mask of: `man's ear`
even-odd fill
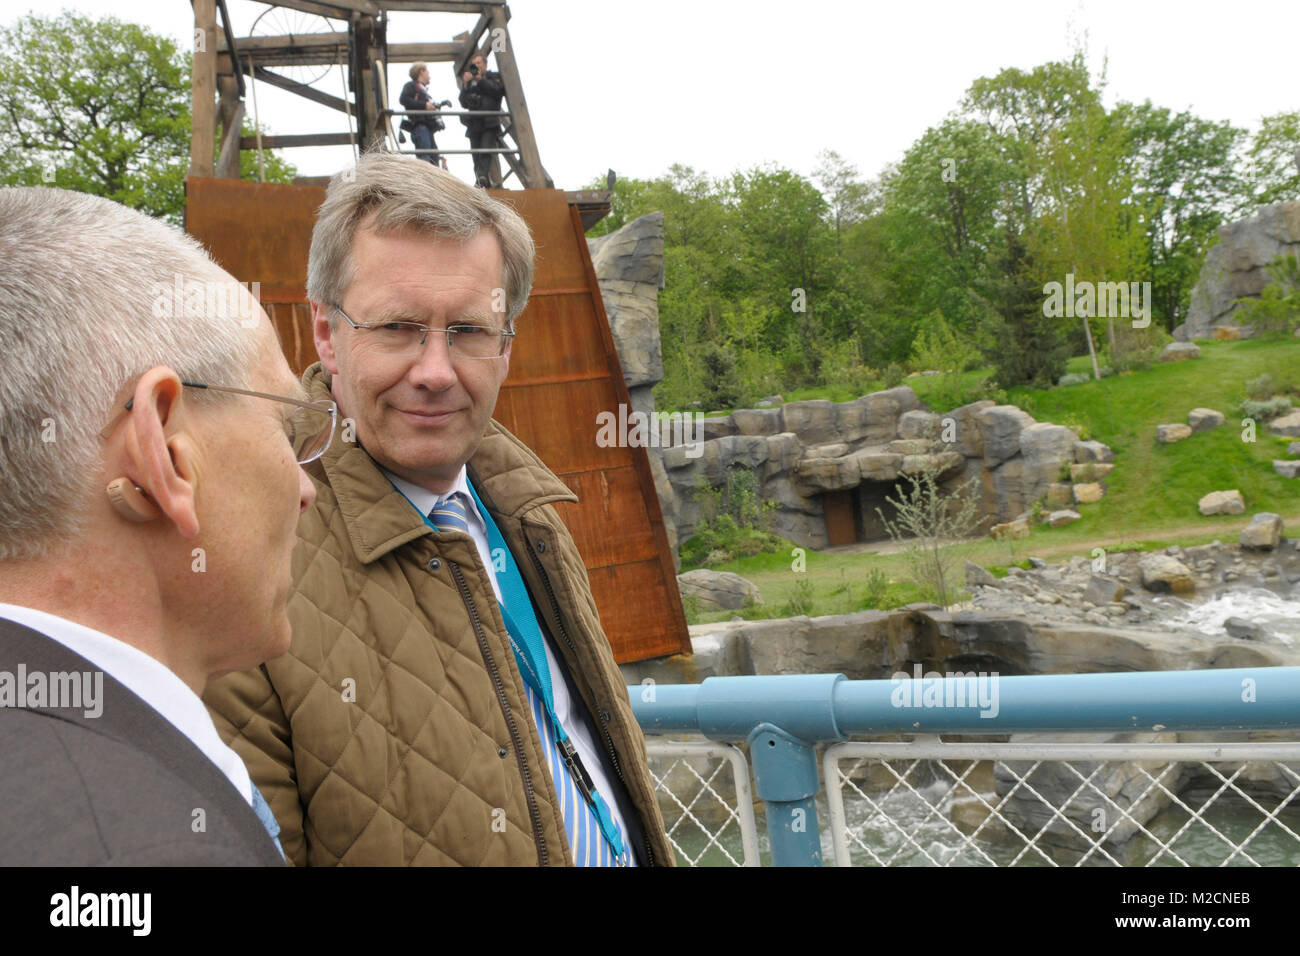
[[[183,386],[174,370],[160,365],[148,371],[138,381],[133,396],[133,408],[125,426],[125,452],[129,459],[130,477],[185,538],[194,537],[199,530],[195,501],[195,441],[183,421],[187,417],[182,410]]]
[[[329,317],[332,311],[331,307],[312,301],[311,305],[312,309],[312,327],[315,346],[323,368],[332,375],[338,374],[338,364],[333,342],[333,331],[330,326]]]

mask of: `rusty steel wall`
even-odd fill
[[[560,190],[493,191],[493,196],[511,204],[530,225],[538,248],[534,285],[529,304],[517,323],[509,375],[501,390],[494,417],[535,451],[581,501],[556,505],[584,558],[603,625],[619,663],[691,651],[671,554],[645,448],[599,448],[596,443],[596,413],[630,403],[577,210]],[[234,180],[190,178],[187,182],[186,228],[240,282],[260,282],[260,301],[274,322],[289,364],[299,374],[316,360],[305,290],[307,256],[316,210],[325,197],[322,187],[246,183]]]

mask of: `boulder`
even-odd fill
[[[1080,463],[1107,463],[1113,460],[1113,451],[1105,444],[1094,440],[1077,442],[1074,446],[1074,461]]]
[[[1230,617],[1225,619],[1223,625],[1226,632],[1232,637],[1242,640],[1264,640],[1269,638],[1268,631],[1260,625],[1238,617]]]
[[[1254,215],[1218,227],[1218,242],[1208,250],[1190,300],[1185,327],[1180,337],[1186,340],[1220,334],[1218,328],[1237,326],[1238,298],[1258,296],[1269,282],[1268,265],[1281,254],[1300,252],[1300,202],[1289,201],[1256,207]]]
[[[1225,417],[1222,413],[1212,409],[1204,408],[1195,408],[1188,413],[1188,423],[1193,432],[1209,431],[1224,424]]]
[[[899,477],[904,457],[900,454],[863,451],[853,456],[858,463],[860,471],[860,475],[863,480],[884,481],[894,481]]]
[[[1195,582],[1191,571],[1180,561],[1170,556],[1162,554],[1143,554],[1138,561],[1142,586],[1153,592],[1183,594],[1195,591]]]
[[[1104,491],[1100,483],[1096,482],[1081,484],[1075,484],[1072,489],[1076,504],[1085,504],[1094,503],[1101,500],[1104,495]]]
[[[1300,442],[1291,442],[1287,448],[1286,453],[1292,455],[1300,456]]]
[[[1251,521],[1241,533],[1240,544],[1244,550],[1273,550],[1280,544],[1283,525],[1281,517],[1273,513],[1258,513],[1253,515]]]
[[[1048,485],[1045,501],[1047,506],[1054,509],[1063,508],[1074,503],[1071,485],[1067,483],[1054,482]]]
[[[888,443],[887,449],[891,453],[905,455],[919,455],[932,453],[939,443],[923,439],[898,439]]]
[[[1047,521],[1051,527],[1058,527],[1067,525],[1079,520],[1081,516],[1078,512],[1070,509],[1064,509],[1051,512],[1048,516]]]
[[[762,409],[779,406],[783,404],[784,400],[780,394],[763,397],[757,401],[756,407]]]
[[[1273,434],[1283,437],[1300,437],[1300,410],[1296,410],[1269,422],[1268,427]]]
[[[1020,450],[1020,434],[1026,427],[1035,423],[1033,417],[1014,405],[1002,405],[985,408],[977,414],[977,419],[981,428],[985,462],[989,467],[993,467],[1017,454]]]
[[[1233,341],[1242,339],[1241,330],[1233,326],[1221,326],[1213,329],[1212,331],[1214,339],[1220,341]]]
[[[1106,464],[1086,463],[1084,464],[1074,464],[1070,466],[1070,475],[1072,483],[1084,483],[1096,481],[1105,477],[1114,469],[1114,464]]]
[[[714,417],[706,417],[702,419],[703,433],[703,441],[709,441],[737,434],[737,428],[731,415]]]
[[[1275,472],[1284,477],[1289,478],[1295,478],[1300,477],[1300,459],[1296,460],[1274,460],[1272,464]]]
[[[1083,601],[1103,608],[1108,604],[1121,601],[1127,592],[1125,586],[1115,579],[1104,575],[1093,574],[1084,590]]]
[[[783,424],[780,430],[794,432],[806,444],[811,444],[836,441],[839,437],[836,427],[836,413],[835,404],[827,400],[810,400],[787,403],[780,408]]]
[[[844,443],[834,443],[830,444],[815,446],[811,447],[804,451],[803,457],[808,458],[835,458],[844,456],[848,452],[849,448],[848,444]]]
[[[930,439],[938,436],[939,429],[939,417],[934,413],[918,409],[914,409],[902,413],[899,419],[898,428],[898,436],[903,439]]]
[[[994,525],[990,530],[990,536],[996,539],[1011,539],[1028,537],[1030,533],[1029,521],[1022,517],[1011,521]]]
[[[973,587],[998,587],[999,583],[997,578],[983,567],[967,560],[964,566],[966,584],[968,588]]]
[[[677,576],[678,586],[683,598],[695,596],[702,610],[739,609],[749,600],[756,604],[762,602],[761,594],[753,583],[736,574],[705,569],[696,569]]]
[[[771,435],[780,433],[785,430],[782,421],[782,414],[780,408],[758,408],[754,409],[742,409],[733,411],[731,417],[737,433],[743,435]]]
[[[1200,499],[1198,503],[1198,509],[1201,514],[1206,516],[1222,514],[1242,514],[1245,510],[1244,500],[1237,489],[1211,492]]]
[[[656,384],[663,378],[662,350],[657,302],[658,291],[664,284],[664,216],[662,212],[653,212],[640,217],[606,236],[588,241],[612,336],[629,389]]]
[[[1178,361],[1199,358],[1201,353],[1199,347],[1190,342],[1170,342],[1161,352],[1158,360],[1163,362]]]
[[[1193,432],[1192,426],[1179,423],[1173,424],[1162,424],[1157,426],[1156,439],[1157,443],[1170,444],[1175,443],[1191,436]]]

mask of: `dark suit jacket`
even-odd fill
[[[102,711],[97,717],[86,717],[83,709],[0,707],[0,865],[283,865],[281,855],[253,810],[217,766],[183,734],[144,701],[106,673],[103,680]],[[45,635],[6,619],[0,619],[0,670],[17,676],[20,662],[31,672],[96,672],[99,668]]]

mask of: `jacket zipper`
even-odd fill
[[[547,866],[548,856],[540,813],[535,801],[535,794],[529,770],[526,763],[521,736],[507,701],[498,668],[487,646],[480,619],[462,572],[455,562],[447,559],[447,564],[456,582],[463,601],[469,613],[476,639],[494,686],[498,700],[512,740],[525,790],[526,800],[538,852],[539,866]]]
[[[564,623],[554,591],[545,569],[533,548],[532,541],[524,534],[525,542],[531,560],[545,587],[559,631],[576,660],[578,656],[576,648],[564,627]],[[613,742],[605,721],[599,719],[599,715],[595,715],[600,724],[603,738],[615,773],[629,795],[631,791],[623,774]],[[642,825],[644,846],[650,867],[656,865],[648,828],[643,821]]]

